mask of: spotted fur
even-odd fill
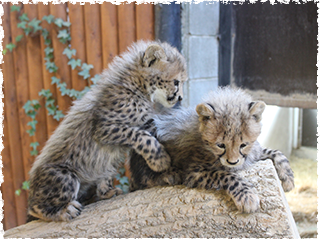
[[[153,118],[155,111],[154,105],[159,104],[170,108],[182,99],[182,86],[187,77],[185,60],[177,50],[166,43],[141,41],[134,44],[124,53],[120,57],[116,57],[107,70],[102,73],[101,79],[81,100],[75,101],[69,112],[48,141],[40,154],[37,158],[30,172],[30,189],[28,203],[28,214],[49,221],[67,221],[80,214],[82,206],[87,200],[87,191],[94,189],[97,199],[109,198],[115,195],[121,194],[121,190],[113,187],[112,180],[116,173],[119,164],[129,149],[134,149],[137,153],[141,154],[150,168],[156,172],[166,170],[170,165],[171,159],[157,139],[148,132],[139,128]]]
[[[242,91],[224,87],[209,95],[205,102],[198,105],[196,111],[183,109],[172,110],[170,115],[158,116],[151,127],[149,124],[149,131],[156,136],[165,147],[172,159],[172,167],[164,172],[154,172],[141,160],[138,154],[133,154],[130,165],[132,174],[131,183],[131,190],[143,189],[157,185],[168,185],[183,184],[191,188],[214,189],[223,189],[234,201],[239,210],[247,213],[256,212],[259,208],[259,199],[253,186],[249,182],[238,175],[239,170],[246,169],[256,162],[267,159],[272,159],[280,180],[285,191],[290,191],[294,186],[293,173],[287,159],[280,151],[265,149],[261,147],[257,140],[261,130],[260,122],[262,113],[265,107],[264,103],[260,101],[253,102],[251,97]]]

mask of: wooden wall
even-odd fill
[[[25,223],[26,219],[27,199],[27,191],[22,191],[20,196],[15,195],[15,190],[19,189],[24,181],[28,179],[28,172],[35,158],[30,155],[30,143],[36,141],[40,143],[38,150],[42,148],[48,138],[59,123],[47,114],[43,100],[39,102],[42,106],[36,119],[38,122],[36,136],[30,137],[26,131],[30,128],[27,124],[30,120],[22,107],[30,99],[40,99],[38,93],[42,89],[50,89],[61,110],[66,113],[71,103],[70,97],[60,95],[55,85],[51,85],[52,74],[46,71],[44,64],[44,51],[45,45],[41,36],[34,36],[23,39],[12,52],[7,52],[1,65],[3,76],[4,129],[2,157],[4,181],[1,186],[1,190],[4,203],[4,217],[2,221],[5,230]],[[154,39],[154,12],[152,4],[130,4],[114,5],[110,3],[81,5],[68,3],[54,5],[41,3],[21,5],[23,12],[27,13],[30,20],[34,18],[42,19],[43,16],[51,14],[71,22],[71,47],[77,50],[76,57],[95,67],[90,72],[92,76],[101,72],[115,56],[123,51],[133,42],[139,39]],[[68,60],[62,53],[65,46],[57,40],[57,30],[45,22],[41,25],[49,29],[52,36],[55,55],[55,62],[59,69],[56,77],[67,83],[67,87],[81,90],[88,84],[78,76],[76,70],[72,70],[67,64]],[[17,26],[18,21],[18,12],[10,12],[11,3],[3,3],[4,13],[2,25],[4,30],[3,48],[17,36],[23,33]]]

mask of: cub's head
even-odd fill
[[[187,77],[186,63],[184,58],[177,49],[166,43],[154,42],[148,45],[142,56],[141,63],[141,72],[143,76],[143,86],[150,96],[151,101],[159,103],[165,107],[172,107],[179,101],[183,100],[183,83],[186,81]]]
[[[219,91],[212,101],[208,101],[200,104],[195,108],[199,116],[200,126],[200,131],[203,139],[206,146],[214,155],[218,157],[222,165],[231,168],[240,168],[244,163],[254,143],[257,139],[261,130],[260,120],[265,107],[265,103],[261,101],[251,101],[251,97],[247,95],[241,90],[234,90],[227,88],[227,89]]]

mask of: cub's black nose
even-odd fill
[[[180,96],[178,97],[178,101],[182,101],[183,98]]]

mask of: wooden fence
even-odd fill
[[[4,81],[3,85],[4,96],[3,100],[4,106],[4,115],[3,142],[4,148],[1,153],[2,157],[4,181],[1,185],[1,190],[4,203],[4,217],[2,221],[5,230],[25,223],[26,219],[27,199],[27,192],[23,190],[19,196],[15,195],[15,191],[20,188],[23,182],[28,179],[28,173],[34,160],[30,153],[30,143],[36,141],[40,143],[38,150],[42,148],[48,138],[57,126],[58,122],[47,114],[47,110],[44,106],[44,100],[39,97],[38,92],[44,89],[50,89],[61,110],[66,113],[71,103],[71,99],[58,93],[56,86],[51,84],[52,74],[47,71],[44,64],[44,50],[45,46],[43,38],[39,35],[22,39],[14,50],[5,54],[1,67]],[[20,5],[23,12],[28,14],[29,19],[36,18],[40,19],[44,16],[49,14],[71,22],[71,47],[77,50],[76,57],[95,67],[90,72],[93,76],[101,72],[108,65],[115,55],[123,51],[133,42],[139,39],[154,39],[154,15],[153,4],[128,4],[114,5],[110,3],[81,5],[68,3],[55,5],[39,3],[33,4]],[[62,54],[65,46],[57,40],[57,29],[44,22],[42,26],[47,28],[52,36],[53,46],[55,54],[55,63],[59,69],[56,76],[66,83],[68,88],[81,90],[88,84],[80,78],[75,70],[71,70],[66,56]],[[4,31],[3,48],[11,41],[15,42],[15,37],[24,33],[21,29],[17,27],[19,12],[10,12],[11,3],[3,4],[4,12],[2,19],[2,24]],[[40,99],[41,107],[36,119],[38,122],[35,136],[30,137],[26,131],[31,128],[26,124],[31,120],[25,113],[23,107],[26,102],[32,99]]]

